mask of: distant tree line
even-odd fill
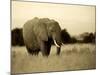
[[[96,41],[96,32],[94,33],[87,33],[87,32],[82,34],[79,36],[83,38],[82,42],[85,43],[95,43]]]
[[[62,40],[64,44],[69,43],[94,43],[95,45],[96,41],[96,32],[94,33],[90,32],[92,33],[85,32],[76,37],[74,35],[73,37],[71,36],[70,35],[66,30],[67,29],[63,29],[61,33],[62,34],[61,37],[62,35]]]
[[[96,33],[89,33],[85,32],[87,33],[82,33],[82,34],[78,36],[80,37],[74,37],[76,36],[73,37],[68,33],[66,29],[62,29],[61,34],[62,41],[65,45],[66,44],[72,43],[70,44],[77,43],[95,43],[96,41]],[[22,28],[16,28],[12,30],[11,33],[11,44],[14,46],[18,45],[19,46],[24,46],[23,34],[22,36],[23,32],[22,34]]]

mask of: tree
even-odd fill
[[[24,42],[22,33],[22,29],[16,28],[12,30],[11,33],[11,43],[14,47],[16,45],[23,46],[24,44]]]
[[[64,43],[70,43],[71,42],[71,38],[70,34],[65,30],[67,29],[63,29],[61,32],[61,36],[63,44]]]

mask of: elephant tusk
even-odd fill
[[[54,40],[54,44],[58,47],[60,47],[56,42],[56,40]]]
[[[61,44],[64,45],[64,43]]]

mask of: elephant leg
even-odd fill
[[[38,55],[40,50],[41,49],[38,49],[33,52],[34,55]]]
[[[41,47],[42,55],[45,56],[49,56],[50,52],[50,47],[52,46],[47,44],[49,43],[45,42],[43,42],[41,43]]]
[[[26,46],[27,50],[28,53],[32,55],[33,55],[33,50],[29,48]]]
[[[34,55],[38,55],[38,54],[40,50],[41,49],[34,50],[27,47],[26,47],[29,54]]]
[[[50,53],[51,44],[48,44],[47,47],[47,55],[51,54]]]
[[[47,53],[49,56],[51,48],[51,44],[52,40],[50,38],[47,43],[46,41],[47,49]]]
[[[61,49],[61,47],[57,47],[57,55],[60,55]]]
[[[45,56],[45,47],[43,42],[41,42],[40,47],[41,51],[43,56]]]

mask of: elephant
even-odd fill
[[[36,17],[32,19],[27,21],[23,26],[23,37],[25,45],[29,54],[34,55],[38,55],[38,54],[41,50],[42,55],[45,56],[49,56],[51,48],[52,42],[52,40],[57,49],[57,53],[55,54],[59,55],[61,51],[61,47],[62,43],[61,38],[61,27],[60,27],[58,22],[52,19],[46,18],[40,18]]]

